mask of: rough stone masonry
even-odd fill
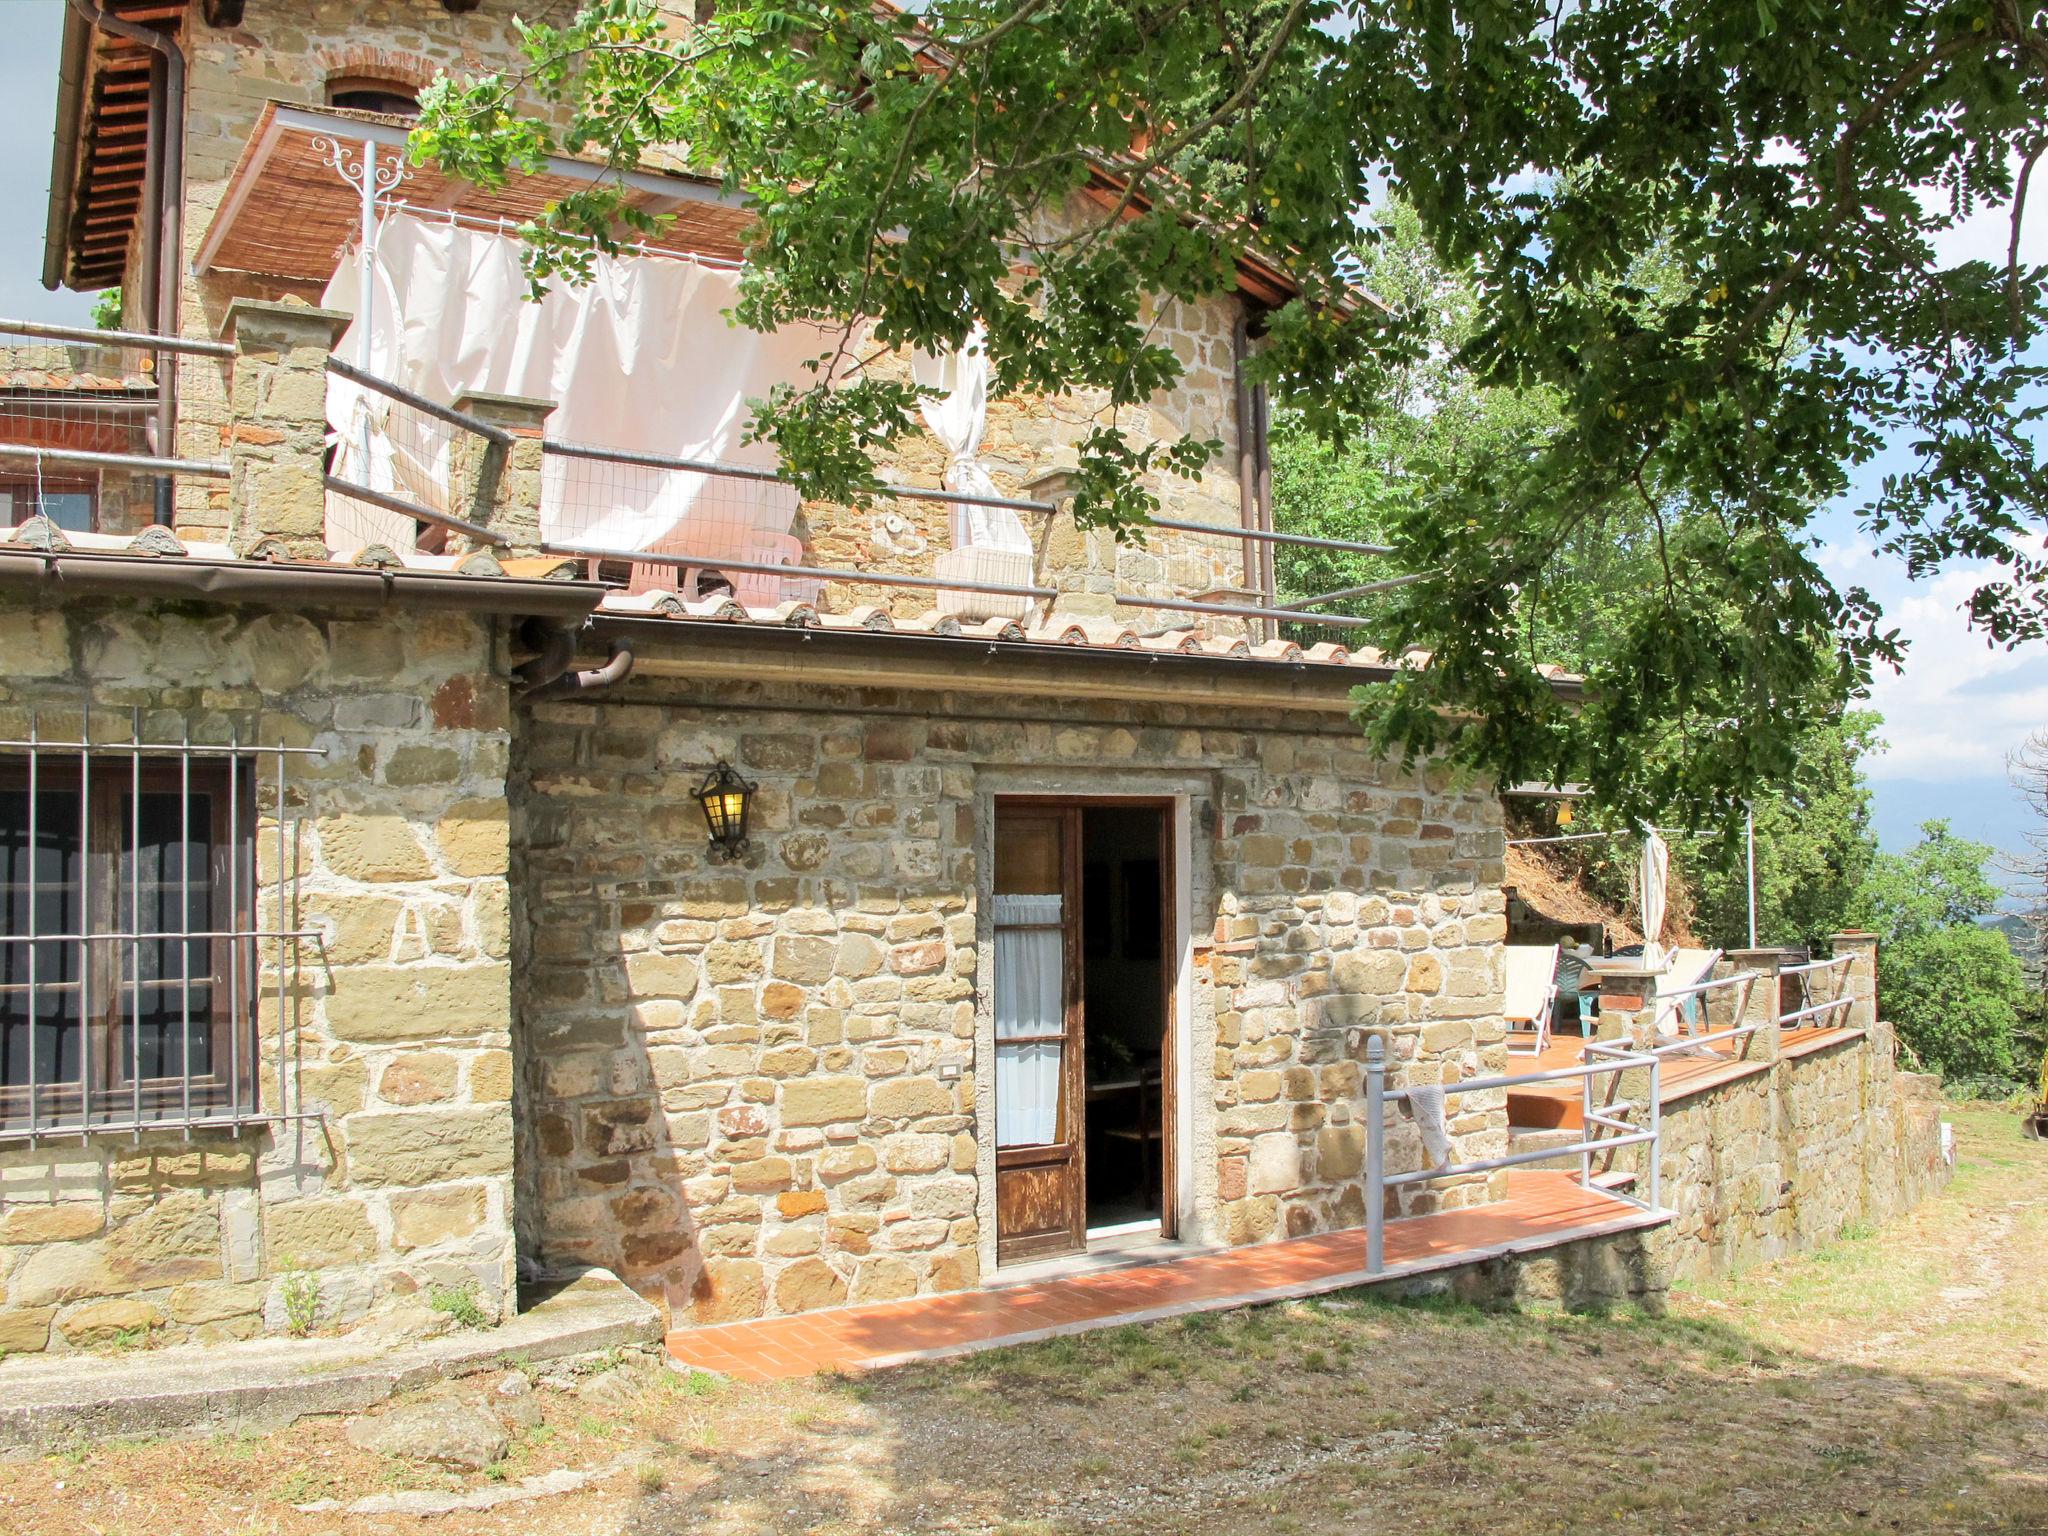
[[[745,1317],[974,1286],[993,1266],[992,1026],[985,921],[993,796],[1004,793],[1183,794],[1192,833],[1192,1015],[1182,1026],[1194,1073],[1191,1239],[1236,1243],[1357,1225],[1364,1219],[1358,1033],[1391,1024],[1401,1053],[1432,1073],[1500,1063],[1501,819],[1496,797],[1379,762],[1341,719],[1323,728],[1300,715],[1233,716],[1162,703],[1108,707],[843,688],[691,687],[662,680],[631,684],[598,702],[542,704],[514,750],[514,865],[525,908],[515,931],[517,1032],[533,1115],[522,1126],[522,1246],[549,1259],[601,1263],[693,1319]],[[677,789],[695,766],[723,756],[758,781],[751,856],[739,867],[708,863],[697,807]],[[1473,1105],[1454,1128],[1469,1156],[1505,1142],[1498,1099]],[[1483,1178],[1420,1197],[1455,1204],[1485,1196]],[[1405,1121],[1390,1140],[1390,1158],[1420,1157]]]
[[[272,784],[258,774],[257,911],[275,926],[280,912],[326,934],[324,949],[287,971],[285,1104],[321,1118],[230,1133],[58,1136],[0,1147],[0,1347],[12,1352],[84,1346],[124,1337],[237,1338],[282,1325],[281,1276],[311,1272],[321,1324],[346,1323],[381,1303],[437,1284],[470,1287],[493,1314],[508,1304],[513,1272],[508,830],[504,788],[510,737],[508,688],[489,623],[464,615],[337,616],[117,602],[47,605],[10,598],[0,602],[0,735],[25,739],[32,721],[44,740],[77,740],[83,700],[124,741],[134,707],[148,741],[319,746],[323,757],[293,760],[287,772],[286,869],[278,868]],[[263,1105],[278,1104],[277,945],[263,945],[257,1032]]]

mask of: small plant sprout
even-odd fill
[[[285,1314],[287,1331],[294,1337],[304,1338],[310,1334],[317,1323],[320,1305],[320,1283],[317,1275],[294,1259],[285,1261],[277,1287]]]
[[[484,1329],[492,1326],[496,1320],[482,1305],[474,1282],[458,1286],[435,1285],[429,1288],[429,1303],[433,1311],[447,1316],[459,1326],[472,1329]]]

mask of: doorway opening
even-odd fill
[[[1084,1081],[1087,1102],[1086,1225],[1091,1235],[1157,1227],[1163,1214],[1164,1087],[1166,1004],[1162,815],[1157,809],[1091,805],[1082,811]]]
[[[1127,799],[1050,800],[1007,796],[997,802],[994,900],[998,1261],[1006,1264],[1076,1252],[1092,1241],[1174,1235],[1173,893],[1170,801]]]

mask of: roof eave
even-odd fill
[[[67,5],[61,42],[42,274],[42,286],[53,291],[63,286],[78,171],[78,146],[83,124],[85,72],[91,29],[82,16]]]

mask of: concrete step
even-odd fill
[[[225,1344],[179,1346],[116,1355],[86,1352],[0,1360],[0,1456],[99,1438],[271,1430],[313,1414],[352,1413],[433,1382],[496,1369],[510,1356],[533,1363],[661,1342],[660,1312],[604,1269],[589,1269],[538,1286],[530,1307],[501,1326],[410,1340],[374,1323],[340,1338],[295,1340],[268,1338]]]
[[[1523,1127],[1510,1125],[1508,1151],[1511,1155],[1553,1147],[1570,1147],[1582,1140],[1582,1133],[1576,1125],[1569,1127]],[[1522,1166],[1540,1169],[1557,1169],[1577,1173],[1580,1162],[1578,1152],[1562,1153],[1558,1158],[1536,1161]]]

